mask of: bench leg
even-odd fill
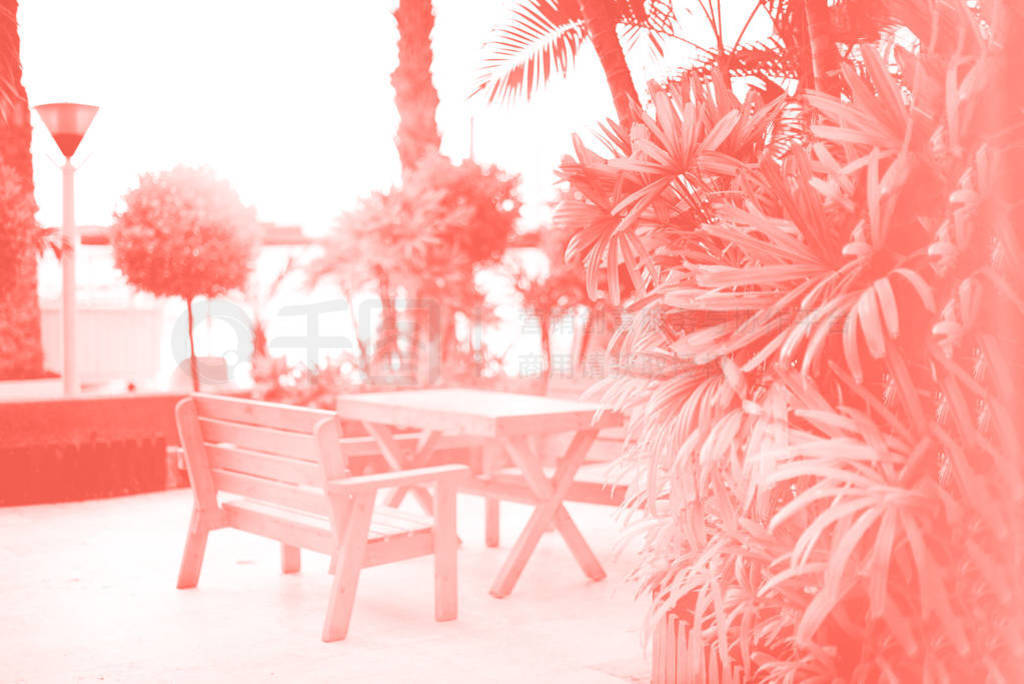
[[[202,519],[200,511],[194,507],[191,518],[188,533],[178,576],[177,589],[194,588],[197,584],[200,573],[208,535],[209,528]]]
[[[485,498],[485,542],[486,546],[491,548],[498,547],[500,542],[500,500],[493,498]]]
[[[357,496],[348,519],[338,553],[340,558],[334,574],[327,611],[321,638],[326,642],[341,640],[346,637],[352,611],[360,571],[364,561],[364,555],[369,529],[374,496]]]
[[[292,546],[282,543],[281,546],[281,564],[282,572],[286,574],[299,573],[301,566],[301,551],[299,547]]]
[[[446,621],[456,619],[458,611],[457,578],[457,551],[458,541],[456,531],[456,507],[455,490],[452,482],[443,482],[438,484],[435,506],[434,540],[435,584],[435,620]]]

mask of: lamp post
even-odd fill
[[[75,264],[78,245],[77,229],[74,219],[74,170],[71,160],[98,109],[94,106],[66,102],[40,105],[35,108],[67,160],[62,168],[63,182],[63,246],[61,257],[63,273],[62,284],[62,327],[63,385],[65,395],[78,394],[80,390],[77,362],[77,350],[75,334],[76,306]]]

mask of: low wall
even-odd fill
[[[176,456],[168,456],[167,447],[179,444],[172,411],[183,394],[161,394],[89,395],[56,399],[0,401],[0,505],[12,505],[77,500],[158,490],[187,485],[187,477],[177,466]]]

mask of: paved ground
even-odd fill
[[[372,568],[362,573],[349,638],[326,645],[319,638],[329,584],[326,557],[305,551],[300,575],[280,575],[277,544],[233,530],[212,533],[199,588],[182,592],[173,588],[191,503],[189,490],[76,503],[0,509],[0,682],[66,682],[89,681],[175,682],[187,681],[506,682],[612,683],[646,681],[649,668],[642,643],[643,605],[633,601],[633,587],[624,581],[630,566],[629,550],[617,554],[618,527],[609,508],[569,504],[570,510],[608,572],[608,579],[594,584],[585,578],[557,533],[546,533],[510,598],[494,599],[486,592],[528,512],[525,507],[503,503],[502,548],[488,549],[483,545],[482,502],[477,496],[459,498],[460,566],[460,619],[438,624],[432,620],[432,560],[424,558]]]

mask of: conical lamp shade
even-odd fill
[[[73,156],[83,137],[98,110],[96,106],[71,103],[54,103],[41,105],[35,107],[65,157],[69,159]]]

